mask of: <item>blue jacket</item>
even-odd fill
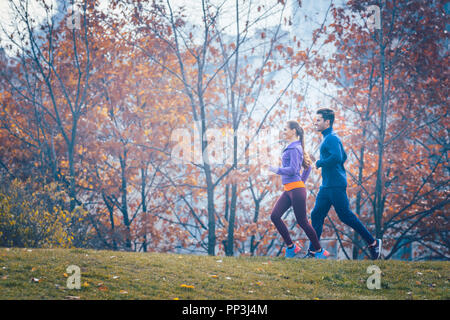
[[[289,183],[299,181],[306,181],[311,171],[311,167],[303,171],[303,172],[300,176],[300,171],[302,167],[303,157],[303,152],[302,147],[300,141],[294,141],[287,146],[283,151],[282,158],[282,167],[279,167],[276,173],[281,175],[283,185]]]
[[[341,141],[337,134],[330,127],[321,132],[324,138],[320,146],[320,159],[316,162],[316,166],[322,169],[322,183],[321,187],[325,188],[330,187],[347,187],[347,179],[344,164],[347,158],[347,154],[345,152]]]

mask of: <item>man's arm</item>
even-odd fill
[[[319,159],[316,163],[317,168],[331,166],[336,164],[342,162],[342,156],[341,149],[340,147],[338,138],[335,136],[330,136],[327,140],[325,146],[330,153],[330,154],[327,158],[320,160]]]

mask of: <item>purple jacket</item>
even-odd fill
[[[300,169],[302,168],[303,156],[303,152],[300,140],[291,143],[283,150],[282,159],[282,167],[279,167],[276,173],[277,174],[281,175],[283,185],[289,183],[297,181],[306,181],[311,171],[311,166],[307,169],[300,175]]]

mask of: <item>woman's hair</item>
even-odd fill
[[[302,166],[306,169],[310,167],[312,163],[311,162],[311,157],[310,155],[306,153],[304,145],[304,132],[303,128],[299,125],[297,121],[293,120],[289,120],[291,121],[288,121],[288,126],[291,130],[295,129],[303,150],[303,159]]]

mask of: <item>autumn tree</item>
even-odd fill
[[[398,250],[415,242],[422,248],[426,247],[440,257],[448,257],[448,241],[444,240],[448,234],[448,196],[445,191],[448,186],[448,131],[446,127],[448,111],[443,105],[447,95],[448,78],[445,72],[441,72],[441,66],[448,64],[448,58],[444,53],[445,33],[445,15],[443,5],[439,0],[426,3],[419,1],[398,2],[394,1],[347,1],[347,7],[334,7],[332,11],[334,19],[327,41],[335,45],[336,51],[327,62],[315,64],[315,76],[325,78],[337,88],[333,104],[340,114],[339,120],[347,119],[340,128],[347,136],[344,143],[351,156],[351,164],[346,165],[349,175],[349,188],[356,197],[356,213],[372,224],[376,238],[385,238],[387,258],[392,257]],[[360,250],[365,248],[356,237],[344,232],[343,236],[354,245],[353,258],[357,258]],[[379,8],[379,14],[368,10],[369,6]]]
[[[54,180],[65,182],[70,198],[69,210],[73,211],[77,203],[76,177],[77,173],[76,162],[77,130],[80,117],[90,106],[87,94],[91,69],[89,41],[88,11],[96,4],[84,2],[80,9],[84,14],[78,26],[71,28],[66,23],[58,23],[52,14],[56,8],[42,0],[37,3],[47,14],[43,22],[37,25],[28,1],[23,2],[9,1],[16,18],[17,29],[8,38],[10,48],[19,61],[8,75],[2,71],[5,87],[13,102],[19,104],[18,108],[3,109],[3,126],[8,132],[26,144],[27,148],[33,150],[38,166],[50,169]],[[65,154],[62,159],[56,150],[61,148]]]

